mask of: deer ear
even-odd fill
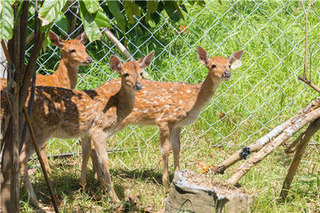
[[[141,69],[148,67],[151,63],[155,52],[153,50],[152,52],[145,56],[139,59],[138,61],[140,68],[143,68]]]
[[[111,69],[119,73],[120,74],[121,74],[122,64],[122,63],[119,58],[113,55],[112,55],[110,59],[110,62],[109,62]]]
[[[197,54],[199,61],[206,65],[208,64],[209,60],[208,54],[207,53],[205,49],[203,49],[200,45],[197,50]]]
[[[241,60],[241,59],[243,55],[243,50],[239,50],[241,51],[238,51],[232,54],[228,59],[228,60],[230,64],[232,69],[234,69],[240,67],[242,65]]]
[[[56,46],[60,48],[64,47],[63,46],[63,44],[64,40],[62,39],[57,35],[53,32],[51,31],[49,31],[49,37],[52,43]]]
[[[77,36],[76,39],[78,40],[83,44],[85,44],[88,38],[87,37],[86,33],[84,31],[83,33]]]

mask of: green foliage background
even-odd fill
[[[186,3],[188,13],[184,13],[184,18],[177,22],[170,20],[166,13],[161,13],[161,18],[158,24],[150,22],[150,30],[143,29],[144,22],[140,22],[128,29],[124,38],[120,31],[114,31],[118,38],[127,45],[129,52],[133,53],[136,59],[155,49],[156,55],[152,65],[147,71],[152,79],[163,81],[185,81],[189,83],[200,83],[206,76],[207,72],[205,67],[200,64],[196,56],[196,48],[200,46],[204,47],[210,55],[220,55],[227,56],[238,50],[243,49],[245,53],[242,60],[242,67],[232,72],[232,79],[221,85],[208,107],[204,110],[196,123],[189,127],[185,134],[195,135],[206,140],[206,143],[213,145],[230,143],[240,145],[250,143],[267,132],[276,125],[287,119],[316,97],[313,91],[297,80],[297,76],[302,75],[303,69],[304,41],[304,16],[302,7],[298,8],[296,2],[237,2],[231,7],[229,3],[212,1],[203,6],[198,4],[190,5]],[[118,76],[108,68],[108,61],[111,54],[122,56],[108,39],[103,43],[96,41],[89,44],[87,48],[89,53],[96,61],[90,68],[82,67],[80,73],[81,77],[77,89],[93,89],[110,79]],[[312,62],[312,80],[317,84],[319,80],[319,15],[319,0],[313,5],[309,18],[309,44],[314,48]],[[128,129],[117,134],[115,142],[123,141],[123,148],[136,147],[136,143],[132,143],[128,140],[123,140],[132,131]],[[154,129],[143,128],[142,139],[158,142],[158,136],[153,134]],[[42,55],[43,60],[52,54],[50,51]],[[219,119],[218,112],[227,114],[223,119]],[[49,60],[57,63],[59,55]],[[181,26],[186,26],[185,32],[180,32]],[[49,61],[48,67],[52,67]],[[150,139],[147,135],[153,135]],[[134,133],[131,137],[136,137]]]

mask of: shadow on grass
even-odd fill
[[[162,173],[157,170],[151,169],[135,169],[131,170],[123,169],[114,169],[116,170],[112,170],[112,176],[115,176],[124,178],[135,179],[142,182],[149,182],[154,183],[158,185],[162,184]],[[169,175],[170,181],[172,181],[173,177],[173,173]]]
[[[149,212],[146,208],[141,205],[140,198],[127,197],[124,193],[125,189],[119,181],[115,181],[118,183],[114,183],[114,188],[121,202],[119,207],[117,204],[111,204],[111,199],[109,199],[108,194],[105,189],[101,189],[97,180],[95,180],[92,170],[89,170],[87,177],[87,185],[85,191],[82,188],[80,184],[80,175],[75,172],[73,167],[69,165],[63,168],[59,166],[59,168],[54,170],[50,178],[58,204],[58,209],[65,208],[61,203],[66,199],[68,203],[78,203],[79,199],[85,202],[92,201],[96,203],[105,202],[110,202],[106,210],[115,211],[118,209],[122,212],[129,212],[133,210],[141,212]],[[125,179],[131,179],[135,181],[152,183],[157,185],[161,185],[162,175],[161,171],[150,169],[137,169],[131,170],[119,169],[109,170],[113,179],[119,177]],[[40,172],[39,168],[34,175],[30,175],[30,178],[33,179],[32,184],[36,193],[37,197],[41,203],[47,206],[52,206],[51,198],[45,181],[42,175],[39,178]],[[22,203],[27,203],[29,202],[27,193],[23,184],[20,185],[20,199]],[[174,175],[170,175],[170,179],[172,179]],[[81,206],[78,207],[74,206],[76,208],[81,208]]]
[[[59,207],[65,197],[69,201],[67,202],[74,203],[74,201],[79,201],[79,200],[83,194],[84,200],[89,199],[98,202],[105,200],[112,202],[110,197],[109,199],[108,193],[105,189],[101,189],[99,184],[97,180],[95,180],[92,172],[89,172],[87,176],[87,185],[85,191],[80,184],[80,176],[75,174],[72,168],[65,167],[63,171],[53,171],[53,173],[50,177],[50,179],[58,205]],[[35,177],[36,180],[32,181],[32,185],[35,191],[37,197],[40,202],[45,205],[52,205],[51,199],[47,185],[43,176],[41,178]],[[27,192],[22,182],[20,185],[20,201],[28,203],[29,201]],[[117,194],[120,200],[124,199],[124,189],[120,184],[115,184],[114,187]],[[40,170],[37,170],[37,173],[40,173]],[[71,170],[73,172],[67,172]]]

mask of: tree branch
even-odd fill
[[[228,180],[228,184],[234,185],[254,166],[259,163],[262,159],[266,157],[278,147],[287,140],[291,137],[298,131],[306,125],[311,122],[312,122],[320,117],[320,107],[318,107],[317,108],[304,115],[304,116],[293,123],[287,128],[278,136],[272,140],[269,144],[260,149],[256,154],[249,159],[244,162]],[[319,106],[319,102],[318,105]]]
[[[292,181],[297,171],[300,162],[308,144],[308,143],[313,135],[320,129],[320,120],[318,117],[318,119],[312,122],[309,126],[306,131],[299,136],[299,144],[297,148],[294,156],[292,160],[285,179],[283,185],[280,195],[283,201],[287,197]]]
[[[105,28],[102,29],[104,30],[102,30],[105,35],[109,38],[112,43],[116,45],[116,46],[122,53],[126,58],[130,60],[135,61],[135,60],[132,56],[123,45],[114,35],[109,29]]]
[[[298,77],[298,79],[302,81],[308,85],[313,89],[319,93],[320,93],[320,88],[306,78],[302,77]]]
[[[256,152],[268,144],[277,137],[289,127],[293,125],[299,125],[299,123],[306,115],[319,107],[320,107],[320,96],[319,98],[313,101],[309,104],[303,109],[300,112],[293,116],[285,122],[279,125],[273,129],[267,134],[259,139],[254,143],[250,144],[248,147],[250,150],[250,152]],[[242,150],[239,150],[232,155],[221,163],[216,167],[215,166],[214,173],[217,174],[223,174],[225,170],[229,167],[242,159],[241,154]]]

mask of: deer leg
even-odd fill
[[[94,175],[94,178],[99,181],[98,172],[99,171],[98,164],[97,154],[96,153],[95,148],[92,148],[91,156],[92,162],[93,171]]]
[[[100,169],[99,168],[98,158],[95,147],[94,146],[92,142],[91,144],[91,148],[92,152],[91,154],[93,169],[94,174],[94,178],[100,182],[102,181],[99,181],[103,179],[103,177],[102,170]],[[118,132],[119,131],[128,125],[128,121],[124,121],[119,124],[114,132]]]
[[[92,150],[91,154],[93,169],[95,179],[99,181],[100,183],[103,178],[102,170],[99,167],[99,165],[97,153],[93,145],[94,144],[90,144],[92,145],[91,150]]]
[[[81,175],[80,184],[84,189],[87,183],[87,165],[91,152],[91,141],[89,137],[84,137],[86,138],[81,138],[82,152],[82,166]]]
[[[168,164],[170,149],[170,142],[169,138],[170,134],[170,130],[168,126],[169,125],[161,125],[163,126],[159,126],[160,138],[161,147],[162,159],[163,168],[162,183],[166,188],[169,188],[170,184],[168,168]]]
[[[173,128],[171,131],[170,139],[171,141],[173,153],[174,159],[174,173],[178,172],[180,169],[179,159],[180,149],[180,136],[181,128]]]
[[[96,155],[97,153],[99,167],[98,168],[103,171],[102,172],[104,177],[101,181],[100,183],[102,187],[106,187],[108,192],[113,200],[117,202],[119,200],[114,190],[114,189],[109,170],[109,162],[108,155],[106,149],[105,138],[106,138],[104,133],[100,133],[95,133],[92,135],[92,139],[93,145],[96,150]]]
[[[43,160],[44,165],[48,175],[50,176],[51,174],[51,170],[48,159],[46,151],[46,144],[47,146],[46,142],[40,149],[40,153]]]

